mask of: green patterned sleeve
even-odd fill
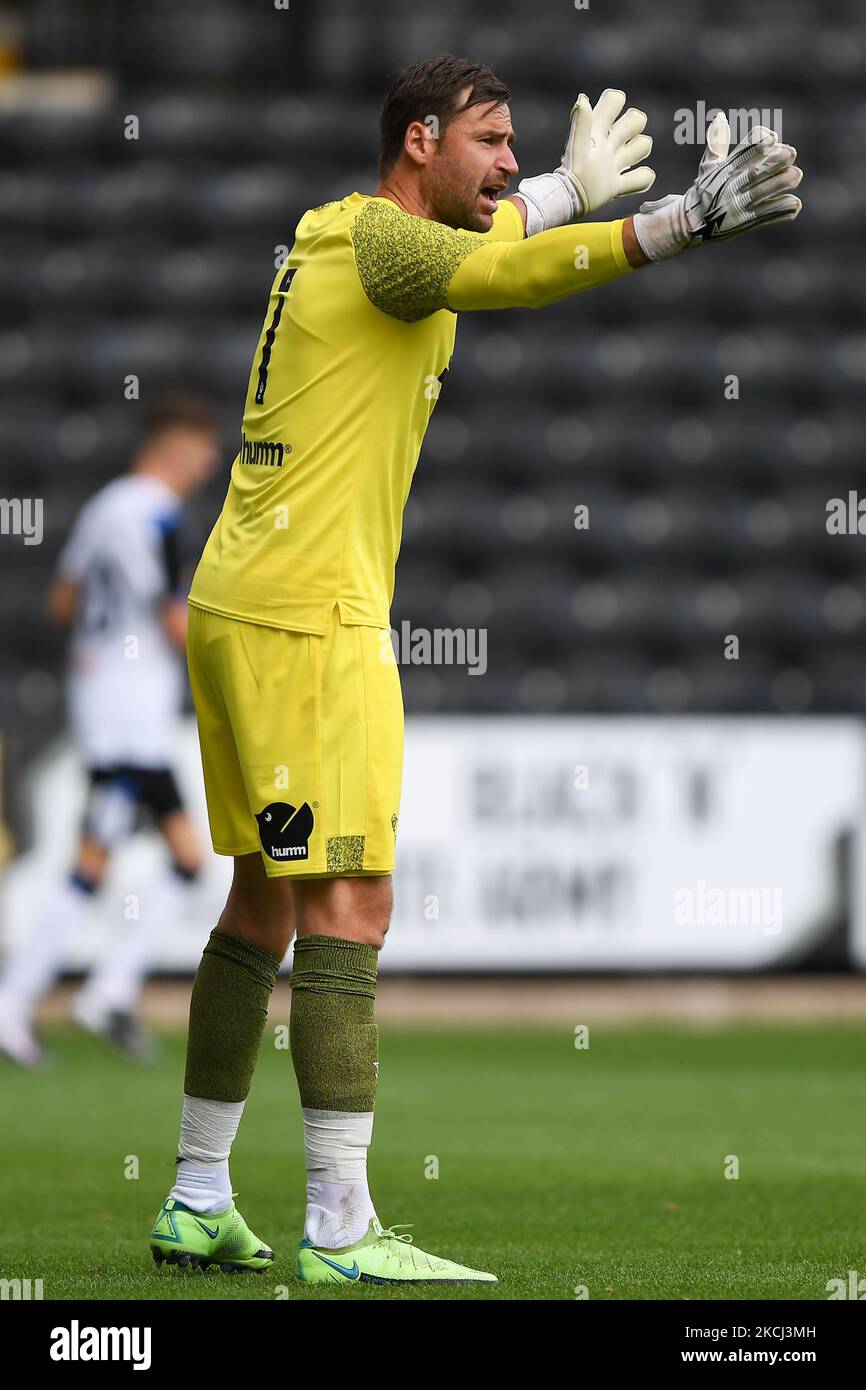
[[[446,293],[451,278],[467,256],[480,250],[486,243],[472,233],[455,230],[437,222],[407,214],[382,199],[367,202],[353,222],[351,232],[358,275],[365,294],[375,307],[394,318],[412,323],[448,307]]]

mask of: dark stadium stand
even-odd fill
[[[51,565],[73,516],[88,494],[126,464],[141,409],[123,399],[124,377],[138,375],[144,402],[181,383],[214,394],[224,418],[226,469],[234,453],[246,380],[279,247],[305,208],[374,182],[378,107],[388,71],[443,48],[474,54],[516,80],[512,110],[522,169],[535,173],[559,156],[572,97],[618,84],[649,111],[659,195],[690,180],[699,150],[675,143],[673,111],[696,101],[779,110],[806,174],[804,213],[795,224],[655,270],[547,311],[466,317],[419,466],[407,520],[393,619],[430,627],[485,626],[489,669],[483,680],[449,667],[404,670],[408,711],[859,712],[866,701],[866,537],[826,535],[826,501],[858,487],[862,474],[866,283],[859,270],[866,192],[862,171],[866,108],[862,85],[866,14],[858,4],[775,0],[726,6],[723,36],[711,0],[673,5],[612,4],[589,25],[564,6],[446,1],[417,10],[386,0],[315,5],[293,0],[290,15],[234,0],[156,0],[143,6],[36,0],[0,8],[20,22],[22,72],[0,75],[0,441],[5,495],[45,497],[45,543],[37,549],[3,538],[5,583],[0,588],[0,718],[22,762],[59,729],[62,645],[40,617]],[[190,545],[198,546],[220,504],[224,477],[194,507]],[[725,634],[741,636],[739,661],[719,659]],[[94,79],[63,98],[71,64]],[[739,376],[739,400],[724,399],[724,378]],[[589,505],[589,529],[574,529],[574,508]],[[738,14],[748,15],[749,44],[736,41]],[[127,116],[139,118],[139,139],[123,138]]]

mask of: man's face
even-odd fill
[[[434,219],[456,228],[484,232],[491,228],[497,200],[519,167],[510,148],[515,135],[511,125],[509,107],[505,104],[483,103],[469,108],[453,118],[437,140],[435,156],[425,169],[429,205]],[[460,103],[464,103],[471,89],[467,88],[461,95]]]
[[[219,462],[219,451],[217,436],[208,430],[178,426],[166,431],[159,442],[161,460],[171,474],[172,482],[182,494],[194,492],[204,485],[216,470]]]

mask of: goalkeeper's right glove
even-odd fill
[[[561,164],[554,172],[523,179],[515,190],[526,204],[526,236],[579,219],[616,197],[645,192],[652,186],[656,175],[649,166],[632,167],[650,155],[653,140],[643,133],[647,118],[644,112],[631,107],[619,117],[626,100],[625,93],[618,89],[604,89],[594,108],[582,92],[571,109],[569,134]]]
[[[663,260],[697,244],[727,239],[765,223],[796,218],[803,204],[793,192],[802,179],[802,171],[794,164],[796,149],[779,141],[776,132],[761,126],[754,127],[729,155],[730,130],[725,116],[716,116],[709,130],[707,148],[700,162],[697,178],[687,192],[643,204],[633,218],[634,232],[643,251],[651,261]]]

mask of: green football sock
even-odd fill
[[[303,1108],[339,1112],[372,1113],[377,1085],[378,1030],[373,1016],[379,951],[371,945],[320,935],[300,938],[295,943],[290,1028],[291,1052]]]
[[[215,927],[206,946],[196,975],[191,997],[184,1092],[188,1096],[231,1102],[244,1101],[248,1095],[266,1020],[269,1002],[281,963],[280,957],[248,940]]]

